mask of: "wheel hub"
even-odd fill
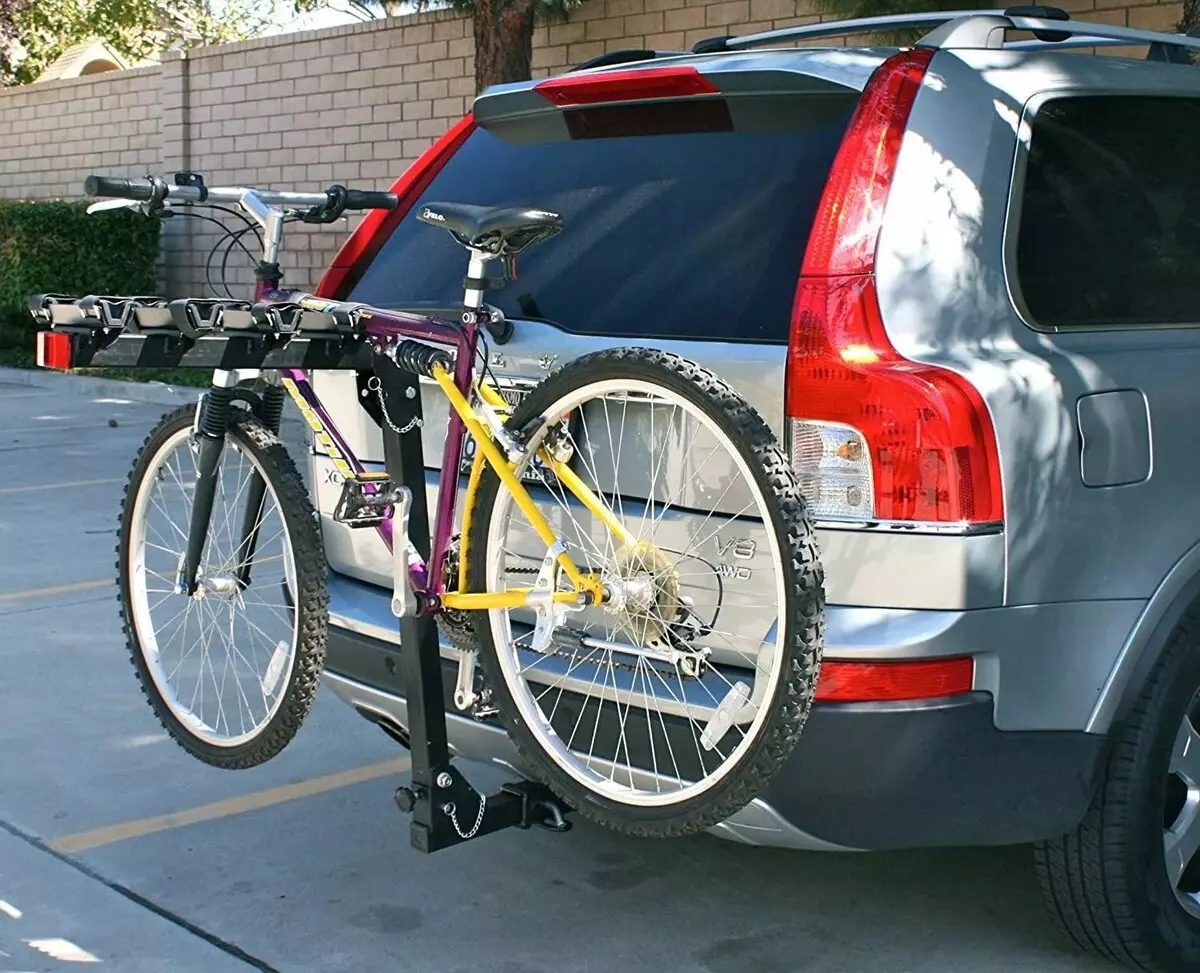
[[[201,578],[201,590],[219,596],[232,597],[238,593],[239,588],[237,580],[232,576],[210,576]]]
[[[617,551],[612,569],[602,577],[606,592],[604,608],[615,620],[618,628],[643,645],[662,639],[666,626],[676,620],[681,612],[679,573],[667,553],[649,541],[639,541],[624,545]]]

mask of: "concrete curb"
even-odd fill
[[[68,374],[39,368],[22,368],[0,367],[0,383],[53,390],[65,393],[102,398],[115,398],[171,406],[177,406],[197,402],[202,389],[172,386],[161,383],[134,382],[93,376]]]

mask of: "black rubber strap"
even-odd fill
[[[492,289],[497,289],[503,286],[504,282],[495,278],[481,278],[465,277],[463,280],[463,289],[470,290],[484,291]]]

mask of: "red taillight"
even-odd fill
[[[872,76],[851,119],[831,169],[806,250],[802,274],[871,274],[885,206],[907,120],[934,51],[930,48],[899,53],[883,63]]]
[[[884,211],[909,114],[934,51],[916,50],[898,53],[883,63],[868,83],[837,154],[810,235],[794,303],[786,396],[786,414],[802,423],[850,428],[844,437],[853,444],[860,434],[869,452],[872,508],[863,519],[978,523],[1002,521],[1003,507],[997,447],[989,413],[977,389],[955,372],[906,360],[894,349],[884,328],[874,280],[875,256]],[[837,484],[837,479],[802,470],[802,478],[820,494],[822,481]],[[855,505],[834,497],[829,508],[841,513]],[[814,501],[815,514],[821,516],[821,503]],[[866,482],[865,472],[855,482]]]
[[[827,660],[822,663],[815,698],[823,702],[862,702],[935,698],[971,692],[973,685],[974,664],[971,656],[944,659],[879,662],[848,662]]]
[[[720,93],[718,89],[693,66],[677,66],[620,71],[607,71],[594,74],[569,75],[551,78],[536,84],[533,90],[554,104],[561,106],[571,106],[665,98],[676,98]]]
[[[64,332],[40,331],[36,337],[36,359],[38,366],[58,370],[69,370],[72,366],[72,340],[70,334]]]
[[[382,245],[419,197],[475,128],[474,116],[469,113],[451,128],[404,171],[389,189],[399,198],[399,204],[395,210],[370,210],[338,253],[323,276],[315,292],[318,296],[342,299],[349,286],[351,272],[360,261],[366,262]]]

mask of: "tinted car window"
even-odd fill
[[[421,201],[534,206],[562,213],[564,233],[520,255],[517,281],[486,297],[511,317],[546,319],[575,333],[656,337],[786,341],[796,282],[813,214],[856,98],[825,96],[793,99],[763,114],[767,121],[734,129],[723,106],[724,125],[655,105],[661,125],[653,117],[609,116],[597,110],[576,113],[547,140],[544,125],[505,125],[503,136],[476,129],[398,226],[353,289],[349,298],[381,306],[455,306],[461,303],[467,255],[448,235],[415,220]]]
[[[1122,327],[1200,323],[1200,182],[1193,173],[1200,153],[1200,99],[1130,96],[1069,97],[1048,102],[1034,116],[1022,202],[1017,248],[1018,281],[1028,311],[1036,324],[1052,327]]]

